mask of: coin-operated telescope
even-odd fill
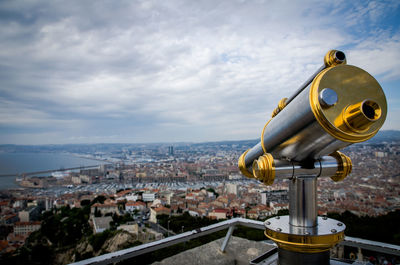
[[[279,265],[296,264],[330,264],[329,250],[344,238],[345,225],[338,221],[317,215],[317,179],[321,177],[329,177],[334,181],[340,181],[350,174],[352,167],[351,159],[337,150],[352,144],[365,141],[373,137],[383,125],[387,112],[386,98],[378,82],[367,72],[357,67],[346,64],[345,53],[331,49],[324,58],[324,65],[314,74],[289,98],[283,98],[262,130],[260,143],[240,155],[238,166],[243,175],[257,179],[267,185],[272,185],[275,179],[289,179],[289,215],[268,219],[265,223],[265,235],[278,244]]]

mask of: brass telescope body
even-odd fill
[[[270,219],[266,221],[266,236],[276,242],[280,250],[280,265],[295,264],[298,259],[313,263],[329,264],[329,249],[344,238],[344,224],[331,219],[321,219],[317,215],[317,177],[330,177],[335,181],[340,181],[350,174],[352,167],[350,158],[337,151],[351,144],[365,141],[373,137],[382,126],[386,118],[387,110],[386,98],[382,89],[377,81],[363,69],[346,64],[346,58],[343,52],[332,50],[327,53],[324,59],[324,65],[312,76],[289,98],[283,98],[262,130],[260,142],[252,148],[244,152],[239,158],[238,165],[242,174],[250,178],[255,178],[267,185],[272,185],[275,179],[290,179],[289,192],[289,215],[278,221]]]
[[[317,75],[313,82],[308,86],[273,118],[269,122],[264,128],[259,144],[247,151],[239,165],[242,173],[248,176],[252,174],[252,167],[253,161],[265,153],[269,153],[275,158],[300,162],[318,159],[324,155],[328,155],[353,143],[362,142],[372,138],[379,130],[383,124],[386,117],[387,105],[385,96],[379,84],[373,77],[363,70],[354,66],[346,65],[340,65],[325,69]],[[336,93],[337,101],[331,106],[322,105],[323,99],[319,99],[326,88]]]

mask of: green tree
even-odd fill
[[[104,232],[95,234],[89,237],[89,242],[92,246],[94,250],[94,251],[98,251],[103,245],[107,239],[112,237],[115,233],[107,229]]]
[[[98,203],[103,204],[106,199],[106,197],[102,195],[100,195],[96,197],[91,203],[91,205],[95,205],[93,204]]]
[[[386,215],[379,216],[375,217],[365,216],[358,216],[354,214],[349,211],[346,211],[341,214],[335,213],[328,213],[328,217],[338,220],[343,222],[346,226],[345,235],[352,236],[371,240],[388,243],[399,245],[400,243],[400,228],[398,224],[400,223],[400,210],[396,210],[398,211],[391,212]]]
[[[102,214],[100,210],[99,211],[96,205],[94,212],[94,216],[97,217],[102,217]]]
[[[90,205],[91,201],[86,199],[84,201],[83,199],[80,203],[80,204],[82,207]]]
[[[164,227],[168,227],[168,220],[169,222],[169,228],[176,233],[180,233],[182,230],[182,226],[184,230],[185,231],[191,230],[195,229],[213,224],[219,222],[216,220],[212,220],[208,218],[204,217],[193,217],[189,215],[190,214],[186,212],[179,216],[158,215],[157,219],[160,225]]]

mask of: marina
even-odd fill
[[[258,182],[254,180],[242,179],[244,180],[236,180],[196,182],[173,182],[145,183],[136,183],[132,184],[122,183],[104,183],[85,185],[78,185],[76,186],[70,185],[55,187],[34,189],[36,196],[60,196],[66,194],[72,194],[82,192],[114,194],[119,190],[136,189],[138,190],[143,189],[153,189],[176,190],[186,191],[188,188],[195,189],[205,188],[212,187],[217,187],[224,184],[229,183],[240,185],[258,184]]]

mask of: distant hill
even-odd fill
[[[396,130],[380,130],[377,135],[375,135],[372,139],[368,140],[368,143],[380,143],[385,142],[400,141],[400,131]]]
[[[226,141],[204,142],[196,143],[190,142],[168,143],[116,143],[110,144],[106,143],[90,144],[64,144],[56,145],[58,144],[46,145],[20,145],[8,144],[0,145],[0,152],[60,152],[83,153],[93,153],[101,151],[104,152],[120,152],[123,148],[127,148],[130,150],[157,149],[161,147],[167,147],[171,145],[175,147],[190,147],[211,148],[224,150],[237,149],[239,150],[246,149],[255,145],[259,142],[259,139],[251,139],[247,140],[238,140],[236,141],[232,140]],[[377,132],[379,133],[365,143],[376,144],[385,142],[400,141],[400,131],[394,130],[385,130]]]

